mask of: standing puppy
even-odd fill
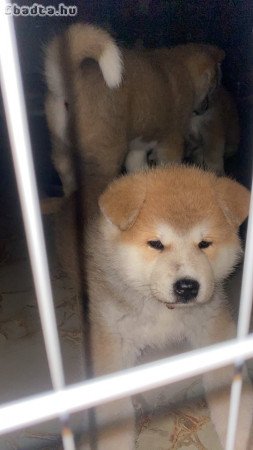
[[[193,168],[181,166],[171,166],[166,168],[159,168],[122,178],[112,183],[99,199],[100,211],[91,223],[83,239],[83,263],[86,268],[90,308],[91,350],[94,375],[106,374],[135,365],[143,350],[148,348],[167,349],[169,355],[171,343],[187,340],[194,349],[233,338],[237,332],[229,310],[229,299],[225,298],[222,285],[240,259],[242,252],[237,230],[247,216],[249,205],[249,192],[235,181]],[[124,399],[96,408],[96,418],[98,427],[97,450],[133,450],[135,438],[134,411],[130,399]],[[226,368],[204,374],[203,379],[212,419],[223,446],[225,446],[228,411],[233,367]],[[74,223],[71,217],[72,200],[68,200],[58,220],[58,244],[61,260],[73,275],[78,274],[78,265],[75,256]],[[253,411],[253,396],[251,386],[247,378],[243,390],[236,445],[236,450],[246,450]],[[90,448],[87,442],[82,449]]]
[[[46,102],[46,114],[53,141],[53,160],[62,180],[64,191],[68,196],[75,187],[75,180],[72,163],[72,151],[78,153],[78,165],[112,180],[118,174],[127,154],[129,142],[139,136],[148,141],[154,140],[159,142],[158,158],[161,162],[182,161],[184,146],[184,137],[189,125],[189,121],[193,110],[197,109],[209,93],[216,87],[218,79],[218,67],[224,57],[224,52],[215,47],[207,45],[188,44],[169,49],[147,50],[130,50],[120,49],[112,38],[105,30],[89,25],[77,24],[72,26],[62,35],[55,38],[49,45],[46,52],[45,69],[48,91]]]

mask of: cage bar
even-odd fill
[[[47,356],[51,378],[54,389],[58,390],[63,388],[65,384],[63,367],[51,286],[39,202],[28,126],[18,53],[12,16],[5,14],[6,0],[0,0],[0,62],[1,84],[13,159],[25,230],[39,310]],[[75,448],[70,445],[70,439],[66,440],[63,434],[64,450],[72,450]],[[65,422],[67,417],[66,412],[62,411],[62,418]]]
[[[252,310],[253,288],[253,261],[252,257],[253,253],[253,195],[251,194],[247,233],[244,262],[243,270],[239,312],[237,331],[237,336],[238,340],[243,339],[249,332],[250,319]],[[243,380],[241,374],[238,377],[238,369],[239,367],[241,372],[243,367],[243,362],[241,358],[236,362],[235,373],[231,388],[231,394],[229,414],[227,435],[226,446],[226,450],[234,450],[239,412],[241,395]],[[253,181],[251,185],[253,186]]]
[[[204,350],[195,350],[180,355],[167,358],[130,369],[67,387],[62,390],[37,396],[29,399],[0,406],[0,434],[58,417],[67,410],[70,413],[93,407],[114,400],[139,393],[149,389],[152,389],[199,375],[211,370],[215,370],[235,362],[239,358],[245,360],[253,357],[253,333],[246,338],[239,341],[235,339],[223,344],[218,344],[208,347]]]
[[[242,367],[245,360],[253,357],[253,335],[248,336],[253,290],[253,195],[251,200],[240,302],[237,336],[235,340],[170,358],[76,385],[66,388],[51,286],[36,183],[21,77],[17,48],[12,17],[5,14],[6,0],[0,0],[0,61],[1,83],[14,164],[34,280],[52,384],[55,391],[22,401],[0,406],[0,435],[20,428],[57,417],[66,418],[71,413],[120,398],[181,380],[234,363],[237,369]],[[237,376],[232,383],[230,409],[227,436],[226,450],[234,450],[242,384],[242,378]],[[64,449],[71,450],[75,448],[73,436],[68,428],[63,435]]]

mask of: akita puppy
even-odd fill
[[[162,162],[181,162],[184,151],[184,136],[188,130],[192,112],[198,110],[203,101],[216,87],[219,80],[219,67],[225,55],[223,51],[211,45],[193,44],[180,45],[171,49],[129,50],[120,48],[110,34],[98,27],[86,24],[76,24],[71,26],[61,35],[54,38],[46,50],[45,71],[48,90],[45,107],[48,125],[51,132],[53,148],[52,155],[53,161],[62,181],[64,193],[68,195],[76,189],[75,169],[73,165],[74,154],[78,159],[78,167],[82,178],[85,171],[89,170],[111,180],[118,174],[127,154],[130,141],[142,135],[144,141],[154,140],[159,142],[158,160]]]
[[[238,235],[238,228],[248,215],[250,194],[248,190],[231,179],[185,166],[168,166],[123,177],[113,182],[99,198],[99,210],[83,235],[83,245],[77,244],[82,253],[89,293],[90,346],[94,376],[111,373],[135,365],[144,349],[166,349],[168,356],[172,342],[186,340],[192,348],[200,348],[235,337],[236,329],[229,310],[229,299],[224,297],[223,282],[233,270],[242,255],[241,245]],[[135,447],[134,409],[130,398],[107,404],[96,409],[97,433],[97,450],[129,450]],[[213,422],[223,446],[225,446],[231,382],[234,370],[232,366],[203,374],[203,382]],[[69,198],[58,219],[57,231],[59,255],[67,270],[76,275],[78,271],[74,233],[73,203]],[[246,450],[253,413],[253,395],[251,385],[245,372],[245,377],[236,443],[236,450]],[[82,449],[90,448],[88,443],[84,443]]]

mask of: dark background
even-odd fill
[[[62,18],[52,17],[16,17],[15,22],[19,49],[35,163],[40,192],[44,195],[60,195],[61,191],[59,179],[50,162],[50,143],[43,108],[45,89],[43,73],[43,49],[50,37],[64,29],[68,24],[78,21],[86,21],[106,26],[121,44],[130,47],[140,40],[145,47],[155,47],[168,46],[192,41],[216,44],[226,51],[226,57],[223,67],[223,82],[234,95],[239,109],[242,133],[241,145],[236,156],[227,163],[226,170],[240,181],[249,186],[251,178],[251,148],[253,91],[252,87],[253,73],[252,29],[253,19],[253,4],[251,0],[152,0],[73,0],[64,4],[69,5],[77,5],[79,14],[75,17]],[[10,155],[3,111],[0,106],[0,179],[1,193],[15,190],[15,182]],[[20,5],[33,5],[33,0],[22,1],[15,2]],[[44,5],[59,5],[54,1],[37,1]]]

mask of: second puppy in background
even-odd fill
[[[184,154],[184,140],[189,128],[192,112],[199,109],[204,99],[216,89],[219,79],[219,66],[224,58],[224,52],[212,45],[192,44],[180,45],[171,49],[128,50],[119,47],[111,36],[103,29],[85,24],[75,24],[68,28],[65,33],[52,40],[46,51],[45,70],[48,89],[46,104],[46,113],[53,144],[53,161],[62,181],[65,194],[69,195],[76,187],[73,172],[72,162],[73,154],[77,156],[82,180],[84,171],[98,175],[104,180],[104,187],[118,174],[127,154],[130,142],[140,136],[147,142],[154,140],[158,142],[158,160],[165,163],[172,161],[181,162]],[[69,133],[69,126],[73,128],[75,133]]]
[[[224,174],[224,160],[236,153],[239,145],[240,137],[239,119],[236,107],[232,97],[224,87],[220,87],[203,101],[199,109],[193,112],[185,138],[185,156],[192,162],[199,166],[213,171],[217,174]],[[124,164],[126,172],[131,173],[154,165],[158,165],[162,163],[159,157],[159,142],[155,141],[146,142],[140,137],[130,142],[129,151]]]

